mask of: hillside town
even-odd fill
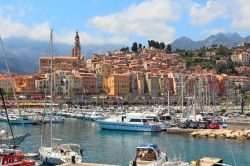
[[[212,46],[214,47],[194,51],[191,56],[189,52],[181,50],[171,51],[171,45],[166,51],[164,42],[162,47],[157,48],[152,45],[152,40],[150,47],[139,47],[132,45],[137,49],[121,49],[121,51],[107,52],[103,54],[94,54],[87,59],[83,56],[78,32],[76,32],[75,39],[75,44],[71,55],[67,56],[53,55],[41,55],[39,61],[39,69],[38,73],[31,75],[24,75],[11,74],[12,80],[7,73],[0,74],[0,87],[4,89],[6,95],[10,98],[14,97],[11,85],[11,81],[13,80],[15,90],[20,99],[31,99],[36,100],[43,99],[49,96],[51,90],[50,85],[51,79],[53,79],[53,95],[59,100],[81,99],[86,98],[98,104],[102,100],[107,99],[120,102],[141,102],[166,103],[169,97],[173,103],[180,103],[180,95],[185,96],[183,101],[187,103],[190,97],[197,95],[207,104],[218,104],[226,101],[233,104],[239,104],[239,93],[250,94],[250,80],[248,76],[249,68],[249,43],[242,43],[238,46],[232,49],[224,48],[227,50],[224,56],[218,55],[218,51],[223,46]],[[230,67],[230,64],[238,64],[231,67],[236,74],[223,72],[223,69]],[[201,64],[204,62],[210,63],[214,59],[214,66],[207,67]],[[249,100],[245,96],[246,102]]]

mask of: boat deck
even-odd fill
[[[191,163],[194,165],[195,164],[201,166],[216,166],[221,164],[219,163],[223,163],[223,159],[219,158],[209,157],[205,157],[201,158],[200,161],[199,159],[197,164],[197,160],[195,163]]]

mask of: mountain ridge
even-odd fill
[[[39,67],[39,57],[42,56],[48,55],[49,43],[48,41],[39,41],[35,40],[25,37],[15,37],[17,38],[12,38],[4,39],[3,42],[6,53],[7,61],[11,72],[21,74],[31,74],[38,73]],[[95,53],[103,53],[107,51],[113,51],[119,49],[124,46],[120,45],[109,44],[99,45],[89,44],[87,45],[83,45],[82,47],[84,58],[86,59],[91,55]],[[60,44],[59,42],[54,44],[54,55],[57,56],[70,56],[73,45],[61,43]],[[1,73],[7,70],[6,69],[2,56],[2,51],[0,54],[1,58],[0,59],[0,73]]]
[[[230,48],[236,46],[241,42],[249,42],[250,40],[250,36],[248,36],[244,38],[240,36],[237,32],[233,33],[216,33],[218,34],[208,36],[206,39],[202,40],[195,41],[188,37],[184,36],[181,37],[174,40],[171,44],[173,50],[180,49],[191,50],[195,50],[200,48],[204,46],[207,47],[209,47],[213,45],[223,45]]]

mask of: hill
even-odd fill
[[[241,42],[245,41],[250,41],[250,36],[244,37],[246,38],[241,37],[238,33],[219,33],[215,35],[212,35],[203,40],[198,41],[194,41],[191,39],[187,37],[181,37],[175,40],[171,43],[173,50],[180,49],[191,50],[195,50],[200,48],[204,46],[207,47],[214,45],[223,45],[230,48],[236,46]]]

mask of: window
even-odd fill
[[[8,160],[8,163],[12,163],[12,159],[10,157]]]
[[[141,119],[131,119],[130,122],[141,122]]]

